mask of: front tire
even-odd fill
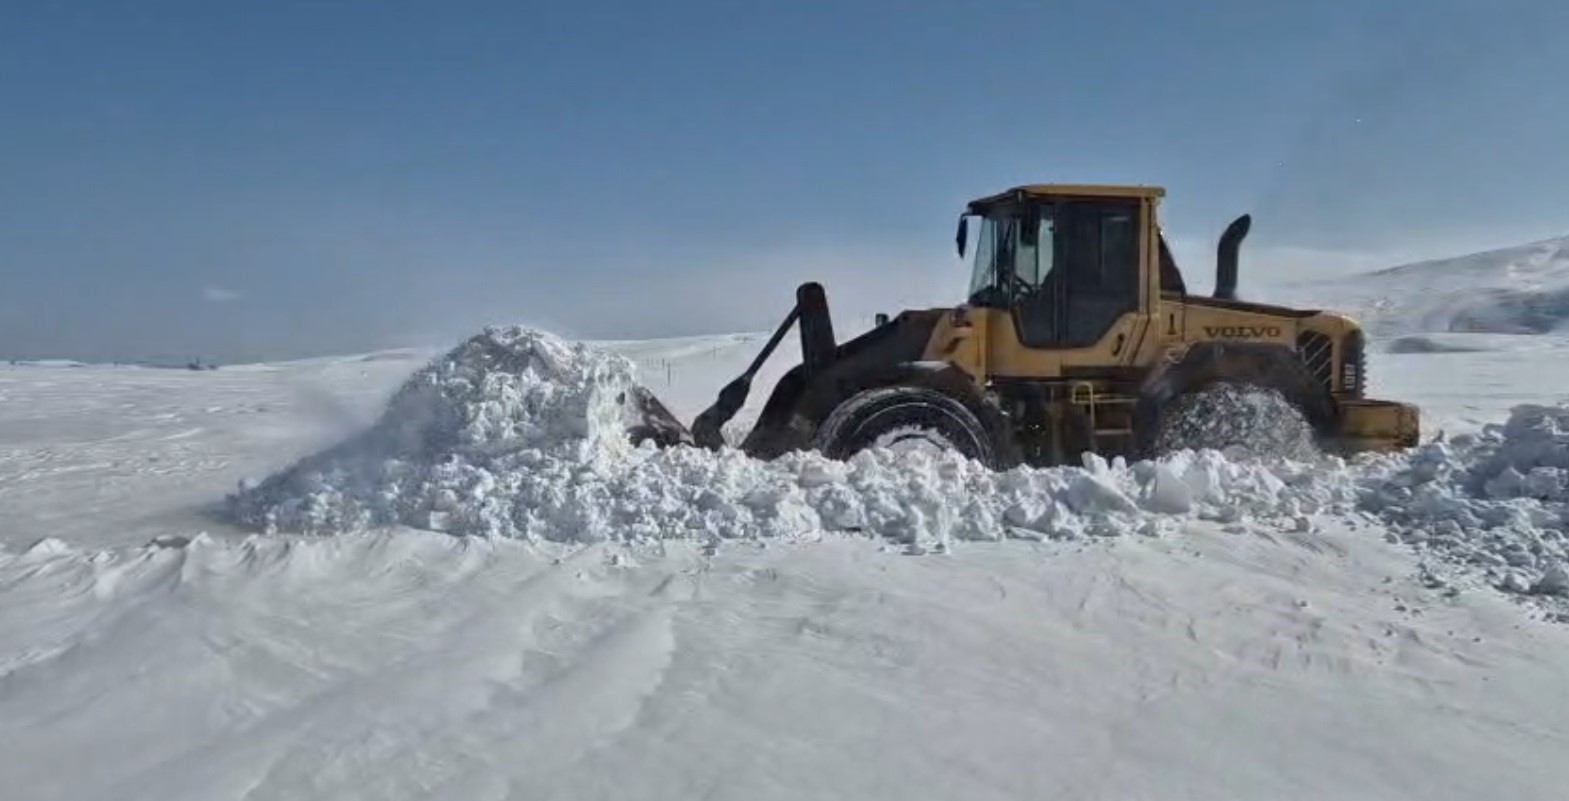
[[[896,450],[954,451],[994,469],[997,463],[996,450],[982,422],[965,404],[945,393],[923,387],[895,386],[866,390],[852,396],[835,408],[819,428],[813,446],[830,459],[846,459],[865,449],[881,447]]]

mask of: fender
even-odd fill
[[[938,313],[905,311],[890,321],[846,342],[837,344],[828,353],[803,353],[803,361],[790,369],[779,379],[764,406],[754,427],[741,446],[746,453],[760,459],[770,459],[789,451],[807,449],[818,425],[843,398],[866,386],[869,380],[880,384],[906,374],[903,367],[920,359],[938,317]]]

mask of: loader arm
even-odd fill
[[[799,323],[804,367],[809,372],[830,362],[836,346],[824,288],[814,281],[798,286],[796,303],[759,353],[744,372],[721,389],[714,403],[696,417],[692,427],[693,440],[699,447],[715,450],[724,445],[722,429],[741,409],[749,396],[753,379],[762,366],[777,348],[793,324]]]

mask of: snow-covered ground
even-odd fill
[[[1412,580],[1410,557],[1363,530],[1241,536],[1201,526],[1163,540],[970,546],[940,557],[908,557],[864,538],[732,547],[710,555],[689,540],[639,548],[599,545],[570,549],[405,532],[304,540],[209,541],[112,553],[52,548],[9,558],[0,569],[4,685],[0,692],[0,770],[10,797],[33,799],[986,798],[1560,798],[1566,775],[1569,644],[1561,627],[1527,621],[1501,597],[1480,592],[1445,601]]]
[[[1488,558],[1510,552],[1480,529],[1448,532],[1400,488],[1463,501],[1535,536],[1540,561],[1562,548],[1561,501],[1525,478],[1564,454],[1531,452],[1520,481],[1501,479],[1504,432],[1425,450],[1425,457],[1334,474],[1197,462],[1124,470],[979,477],[933,465],[863,464],[859,480],[824,475],[809,459],[781,469],[699,463],[679,486],[657,483],[659,463],[616,461],[565,474],[564,488],[591,487],[597,522],[629,492],[711,485],[679,499],[725,512],[685,539],[577,542],[558,526],[533,540],[452,536],[395,524],[331,537],[254,533],[225,521],[224,498],[244,479],[261,479],[372,427],[393,392],[435,353],[393,353],[203,371],[44,365],[0,367],[0,774],[1,797],[29,799],[988,798],[1563,798],[1569,772],[1569,626],[1549,620],[1525,595],[1487,587]],[[1455,334],[1424,313],[1390,337],[1432,336],[1447,347],[1377,348],[1371,366],[1375,393],[1422,403],[1427,428],[1477,434],[1521,403],[1569,402],[1569,347],[1556,335]],[[600,344],[631,359],[645,382],[687,421],[755,354],[761,335]],[[486,384],[519,404],[489,407],[484,430],[541,438],[514,425],[517,409],[574,408],[579,399]],[[750,528],[738,508],[789,510],[811,526]],[[1052,501],[1127,530],[1046,525]],[[1495,498],[1432,465],[1488,471]],[[943,491],[988,489],[973,509],[943,511]],[[909,544],[945,524],[942,553]],[[787,360],[778,358],[757,385],[753,411]],[[500,476],[492,455],[467,448],[464,458]],[[651,519],[692,521],[693,510],[670,505]],[[990,513],[995,530],[963,519]],[[1549,434],[1512,432],[1518,445]]]

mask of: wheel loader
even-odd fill
[[[1410,404],[1365,398],[1364,333],[1354,321],[1339,314],[1245,301],[1237,298],[1238,250],[1252,223],[1248,214],[1235,219],[1218,240],[1215,290],[1208,296],[1191,293],[1163,237],[1156,213],[1165,192],[1161,187],[1050,184],[1020,186],[969,202],[958,219],[956,251],[974,267],[966,300],[950,308],[910,310],[878,317],[874,329],[837,343],[824,289],[817,283],[802,284],[790,312],[753,362],[686,430],[663,407],[635,437],[715,449],[726,445],[721,429],[744,405],[755,374],[793,326],[799,327],[802,360],[781,377],[739,448],[763,460],[796,450],[814,450],[841,459],[868,447],[894,447],[909,440],[960,452],[993,468],[1074,463],[1086,452],[1133,458],[1157,455],[1160,429],[1175,403],[1210,386],[1229,383],[1275,391],[1300,412],[1320,449],[1342,453],[1411,447],[1419,440],[1418,411]]]

